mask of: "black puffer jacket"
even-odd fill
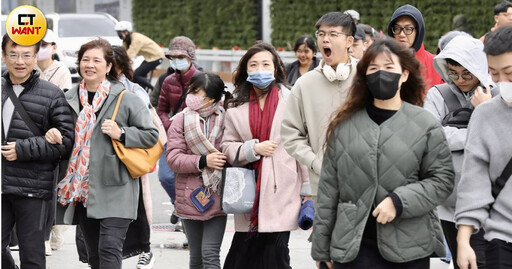
[[[17,161],[7,161],[2,155],[2,194],[11,194],[48,200],[52,198],[52,190],[54,185],[56,165],[61,158],[67,158],[72,150],[74,138],[74,127],[70,109],[63,93],[58,87],[49,82],[39,79],[39,72],[34,70],[31,76],[23,85],[24,89],[18,98],[29,116],[41,131],[41,136],[34,135],[18,113],[14,111],[9,129],[4,138],[4,142],[16,142]],[[45,140],[44,134],[51,128],[57,128],[63,136],[63,144],[52,145]],[[2,76],[2,107],[7,99],[6,89],[13,86],[6,71]]]

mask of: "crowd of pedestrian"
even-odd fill
[[[150,247],[152,208],[148,174],[158,168],[158,179],[175,207],[170,223],[181,223],[189,245],[189,268],[290,268],[289,233],[303,226],[298,223],[308,205],[314,204],[313,229],[308,243],[317,268],[430,268],[430,257],[441,257],[455,268],[512,268],[512,203],[507,196],[512,194],[512,140],[512,2],[502,1],[494,7],[495,26],[480,39],[473,37],[462,13],[454,17],[454,30],[440,37],[436,54],[426,51],[423,43],[427,29],[420,9],[404,4],[391,15],[385,34],[364,23],[357,10],[325,13],[314,25],[316,39],[309,35],[299,36],[293,48],[298,60],[285,66],[272,44],[258,41],[244,53],[233,75],[234,92],[230,93],[219,75],[206,72],[196,63],[196,46],[188,36],[173,37],[166,54],[153,40],[133,30],[131,22],[121,21],[115,26],[124,46],[113,46],[101,37],[83,44],[78,51],[78,71],[82,81],[72,87],[70,73],[55,57],[59,38],[49,29],[41,42],[31,46],[17,45],[6,33],[2,40],[2,59],[7,69],[2,76],[2,268],[17,268],[9,246],[19,244],[20,268],[46,268],[46,256],[60,248],[66,225],[76,225],[76,239],[79,257],[93,269],[121,268],[123,258],[139,255],[137,268],[154,268],[155,258]],[[226,227],[227,215],[233,213],[236,231],[223,266],[220,260],[220,249]],[[170,66],[153,87],[147,77],[166,57]],[[133,150],[147,154],[150,168],[128,162]],[[240,202],[244,210],[226,210],[227,203],[237,203],[248,195],[251,201]],[[134,72],[131,60],[139,54],[146,58]],[[239,168],[235,174],[227,172],[227,168]]]

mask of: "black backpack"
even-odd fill
[[[457,97],[451,90],[450,85],[446,84],[435,85],[434,87],[439,91],[443,98],[446,105],[447,105],[449,113],[442,119],[442,126],[449,126],[457,128],[467,128],[473,109],[466,107],[462,107]]]

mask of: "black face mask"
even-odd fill
[[[382,70],[380,70],[372,74],[366,76],[367,80],[367,84],[370,91],[374,98],[381,100],[387,100],[393,98],[396,94],[398,90],[398,84],[402,74],[390,72]]]

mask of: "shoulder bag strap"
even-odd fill
[[[504,187],[510,177],[511,177],[512,173],[512,158],[511,158],[505,167],[502,173],[496,180],[492,186],[492,193],[494,198],[496,199],[496,198]]]
[[[436,87],[442,96],[446,105],[447,105],[449,112],[452,112],[462,107],[456,95],[452,92],[450,87],[449,85],[445,83],[445,84],[436,85],[433,87]]]
[[[26,111],[11,87],[7,86],[6,88],[6,92],[16,109],[15,111],[17,111],[23,120],[27,125],[31,131],[35,136],[42,136],[41,130],[37,127]]]
[[[126,91],[124,89],[120,94],[117,101],[113,114],[111,120],[114,121],[115,121],[115,120],[119,106],[121,102],[123,96]]]

